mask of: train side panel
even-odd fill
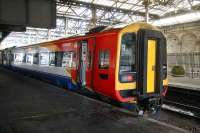
[[[109,33],[102,35],[96,37],[96,45],[94,63],[94,80],[94,89],[99,93],[113,98],[116,99],[115,94],[115,70],[116,60],[117,42],[117,37],[118,33],[116,32],[112,32],[114,33]]]

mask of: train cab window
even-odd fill
[[[135,54],[136,50],[135,51],[136,47],[136,35],[133,33],[125,33],[122,37],[121,44],[121,48],[120,65],[120,73],[123,72],[135,72],[135,58],[136,52]]]
[[[49,53],[47,52],[43,52],[45,53],[40,53],[40,65],[49,65]]]
[[[63,55],[62,63],[62,67],[70,67],[71,68],[72,67],[73,59],[73,52],[64,52]]]
[[[102,50],[101,52],[100,50],[99,57],[99,69],[109,69],[109,63],[110,65],[109,61],[110,55],[110,51],[108,50]]]
[[[55,52],[51,52],[50,54],[49,52],[49,65],[51,66],[55,66]]]
[[[39,64],[39,53],[34,53],[33,56],[33,64]]]

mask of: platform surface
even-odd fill
[[[194,79],[187,77],[178,77],[168,76],[169,82],[169,86],[181,88],[187,89],[196,90],[200,91],[200,79]]]
[[[90,99],[72,92],[66,91],[62,89],[40,81],[21,75],[17,73],[6,70],[7,69],[0,68],[0,133],[101,133],[105,132],[114,133],[179,133],[185,132],[185,131],[172,126],[166,125],[162,123],[145,118],[141,118],[119,110],[118,108]]]

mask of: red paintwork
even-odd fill
[[[119,92],[115,90],[115,66],[116,62],[117,44],[119,29],[115,29],[113,30],[90,35],[75,37],[57,40],[52,42],[57,45],[61,51],[71,51],[76,52],[76,57],[72,59],[75,60],[78,68],[74,68],[70,69],[71,75],[73,80],[77,82],[79,82],[79,73],[80,67],[79,63],[80,51],[80,43],[77,43],[83,40],[88,40],[88,54],[90,50],[91,51],[92,59],[92,64],[89,69],[88,67],[87,67],[86,72],[86,87],[93,90],[94,91],[105,96],[111,97],[111,98],[121,102],[126,102],[131,100],[134,98],[122,98],[119,93]],[[105,50],[105,49],[110,51],[110,60],[109,58],[110,64],[109,69],[99,69],[99,53],[101,50]],[[108,80],[104,80],[100,78],[99,74],[108,74]],[[88,58],[87,60],[87,66],[88,66]]]

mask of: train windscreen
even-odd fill
[[[135,33],[126,33],[122,36],[121,45],[120,62],[119,72],[119,76],[120,82],[126,83],[127,82],[133,82],[135,80],[134,75],[135,70],[136,72],[135,68],[136,62],[135,54],[136,56],[136,37]]]
[[[136,37],[135,33],[127,33],[122,36],[121,44],[121,48],[120,65],[120,73],[123,72],[134,72],[135,70],[135,59],[136,49],[135,51],[136,47]]]

